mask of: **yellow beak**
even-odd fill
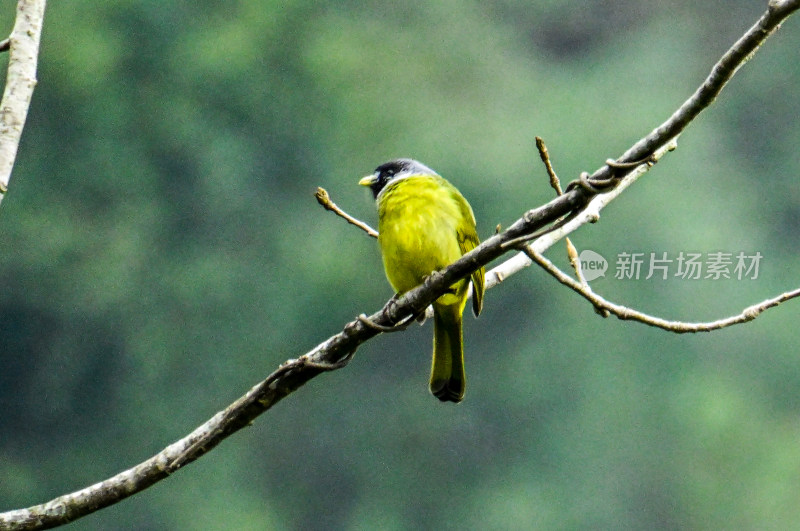
[[[375,181],[375,174],[371,174],[364,177],[359,180],[358,184],[364,186],[371,186]]]

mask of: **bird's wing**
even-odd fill
[[[464,219],[465,225],[458,230],[457,236],[462,255],[472,250],[480,243],[474,224],[468,224],[467,220],[472,219],[472,211],[464,212]],[[471,278],[473,289],[473,295],[472,304],[473,312],[477,317],[482,309],[483,298],[485,282],[485,267],[480,268],[471,274]]]

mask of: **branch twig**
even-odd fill
[[[594,196],[580,212],[562,226],[540,237],[528,244],[537,252],[542,253],[559,241],[582,226],[588,223],[593,223],[599,220],[601,210],[646,173],[650,168],[652,164],[641,164],[619,181],[617,185],[609,192]],[[490,270],[486,274],[486,289],[493,287],[513,275],[530,266],[533,262],[523,251],[519,253]],[[652,155],[651,162],[657,162],[668,152],[674,150],[677,146],[675,139],[664,144]],[[550,203],[551,204],[576,192],[573,190],[562,195]],[[516,245],[525,238],[516,240]],[[515,243],[511,241],[507,243]]]
[[[543,139],[536,135],[535,140],[536,146],[549,178],[551,187],[555,190],[557,195],[560,196],[564,194],[560,185],[560,181],[555,172],[550,160],[549,153]]]
[[[687,333],[708,332],[751,321],[757,317],[766,310],[789,300],[800,296],[800,288],[782,294],[746,308],[739,314],[726,318],[709,322],[698,322],[694,323],[668,320],[646,314],[611,302],[594,292],[588,284],[583,284],[571,278],[541,254],[527,246],[522,249],[531,259],[560,282],[591,302],[600,315],[606,316],[610,313],[622,320],[631,320],[676,333]]]
[[[356,226],[366,232],[370,236],[377,238],[379,233],[365,223],[349,215],[336,205],[330,198],[328,192],[324,188],[318,187],[315,193],[315,196],[319,204],[325,208],[325,209],[333,212],[344,219],[349,223]]]

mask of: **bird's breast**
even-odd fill
[[[379,199],[379,238],[386,273],[389,281],[397,292],[402,293],[420,284],[431,272],[441,269],[458,259],[461,255],[457,234],[459,225],[466,222],[463,218],[462,209],[454,198],[450,188],[441,185],[435,179],[420,176],[403,179],[383,192]]]

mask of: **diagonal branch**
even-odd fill
[[[697,90],[665,121],[637,142],[620,157],[617,161],[627,162],[645,159],[659,148],[664,146],[671,140],[677,141],[679,134],[704,110],[711,105],[736,72],[757,52],[763,42],[793,13],[800,8],[800,0],[769,0],[768,9],[759,19],[720,59],[712,68],[710,73]],[[486,283],[488,288],[532,264],[531,260],[522,252],[486,273]],[[557,234],[551,234],[535,242],[535,249],[541,253],[562,237]],[[615,176],[613,167],[605,165],[593,173],[589,179],[606,180]]]
[[[755,53],[767,38],[780,27],[781,23],[800,7],[800,0],[769,0],[767,10],[759,19],[720,59],[712,68],[710,73],[698,89],[668,119],[631,147],[617,160],[621,162],[630,162],[644,159],[667,140],[675,137],[706,108],[710,106],[733,76]],[[600,179],[610,177],[613,173],[607,165],[594,173],[591,178]]]
[[[10,52],[7,79],[0,107],[0,203],[7,191],[21,136],[34,88],[37,82],[36,76],[39,45],[46,0],[19,0],[14,28],[8,40]]]
[[[235,402],[188,435],[142,463],[109,479],[34,507],[0,513],[0,529],[42,529],[63,524],[115,503],[144,489],[205,454],[230,435],[248,425],[282,399],[319,374],[344,366],[359,346],[381,332],[357,319],[346,324],[341,332],[329,338],[299,358],[289,360]],[[530,244],[540,252],[583,224],[596,219],[600,209],[649,169],[647,164],[641,164],[634,169],[604,166],[589,178],[598,182],[615,181],[618,186],[610,193],[599,195],[586,186],[574,186],[549,203],[527,212],[506,230],[490,238],[450,266],[432,276],[422,285],[408,292],[369,317],[372,322],[385,326],[391,326],[421,311],[459,279],[511,250],[508,243],[544,230],[569,215],[571,220]],[[652,157],[656,160],[674,146],[673,139],[704,109],[709,106],[738,68],[742,66],[783,20],[800,7],[800,0],[772,0],[765,14],[723,57],[714,67],[711,74],[695,94],[663,124],[633,146],[618,161],[631,162]],[[530,264],[530,260],[521,253],[487,274],[487,282],[496,284],[510,274]]]
[[[319,204],[325,209],[333,212],[344,219],[349,223],[363,230],[370,236],[376,238],[378,237],[378,232],[365,223],[349,215],[336,205],[330,198],[328,192],[324,188],[318,187],[315,193],[315,196]]]

